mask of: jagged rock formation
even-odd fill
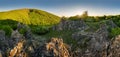
[[[32,52],[33,54],[35,47],[36,49],[39,44],[37,43],[41,43],[36,40],[34,40],[31,34],[32,34],[30,30],[27,26],[20,24],[18,24],[18,26],[16,30],[12,30],[11,36],[9,37],[6,36],[4,31],[2,30],[0,30],[0,55],[4,57],[29,57],[33,55]],[[26,31],[25,35],[21,34],[20,34],[18,30],[22,28],[26,28],[27,31]]]
[[[108,50],[108,57],[120,57],[120,35],[119,35],[116,37],[115,38],[111,43]]]
[[[58,38],[52,38],[50,42],[46,43],[45,45],[41,47],[36,50],[36,55],[33,55],[37,57],[37,56],[44,57],[70,57],[71,56],[69,50],[70,48],[67,44],[63,43],[63,40]],[[39,55],[39,53],[40,53],[40,54]]]
[[[89,39],[89,40],[85,49],[84,50],[80,50],[78,49],[74,51],[71,51],[71,47],[68,45],[62,42],[64,41],[60,38],[52,38],[49,42],[45,43],[42,44],[44,45],[39,45],[39,47],[36,47],[33,45],[37,43],[34,42],[34,44],[32,43],[33,41],[27,40],[24,38],[19,39],[18,43],[17,41],[16,44],[12,45],[15,47],[9,49],[8,51],[8,55],[5,51],[1,51],[0,52],[0,56],[7,57],[118,57],[120,56],[119,52],[120,52],[119,46],[120,48],[119,42],[120,44],[120,36],[116,37],[114,40],[110,41],[106,40],[108,39],[104,39],[104,37],[98,38],[97,37]],[[99,29],[96,33],[100,34],[97,32],[102,29],[103,28]],[[6,56],[3,55],[3,52],[5,52],[4,53]],[[101,34],[99,35],[103,35],[105,34]],[[100,32],[103,33],[105,32]]]
[[[108,33],[106,24],[103,24],[99,27],[101,28],[97,30],[93,35],[91,40],[89,41],[91,42],[90,45],[93,44],[93,46],[90,46],[95,50],[101,51],[105,45],[106,45],[108,41],[107,42],[108,38],[107,40],[108,36]]]
[[[108,20],[107,23],[107,25],[111,28],[119,27],[111,20]]]
[[[0,50],[0,57],[2,57],[2,54]]]
[[[30,27],[26,25],[19,23],[17,25],[17,30],[23,29],[27,30],[26,31],[24,35],[24,37],[29,39],[33,38],[33,37]]]
[[[0,35],[1,39],[0,37],[1,42],[3,40],[5,40],[5,32],[2,30],[0,30]]]
[[[23,48],[24,46],[23,47],[24,41],[22,41],[18,43],[17,44],[12,50],[11,48],[9,55],[10,53],[9,57],[28,57],[26,53]]]
[[[12,35],[11,36],[12,42],[9,44],[13,44],[10,46],[14,46],[10,49],[9,53],[9,57],[30,57],[34,54],[31,53],[34,53],[34,49],[38,47],[35,46],[39,45],[37,43],[38,43],[36,39],[36,43],[35,41],[33,38],[29,38],[29,39],[24,37],[24,36],[17,31],[13,31]],[[39,41],[39,43],[40,43],[40,42]]]
[[[1,51],[0,54],[1,56],[6,57],[21,57],[19,56],[24,57],[30,57],[26,55],[28,54],[28,55],[32,53],[33,49],[32,51],[33,45],[34,42],[32,40],[34,39],[28,39],[26,38],[16,30],[17,31],[13,31],[10,38],[8,38],[5,36],[5,32],[4,31],[0,31],[0,36],[1,36],[0,40],[1,38],[0,43],[0,47],[1,45],[0,50]],[[36,45],[35,43],[34,46]]]
[[[85,57],[87,56],[88,57],[90,56],[91,57],[99,57],[97,56],[103,57],[102,51],[103,52],[104,50],[104,54],[107,54],[106,49],[107,51],[107,47],[109,44],[108,34],[107,25],[105,24],[101,24],[99,29],[95,32],[87,32],[83,31],[77,32],[76,33],[72,35],[73,39],[75,39],[78,43],[78,45],[82,46],[82,49],[84,46],[84,50],[82,50],[78,52],[78,50],[76,51],[80,54],[77,56],[76,57],[82,56]]]
[[[14,32],[13,30],[10,38],[6,37],[5,32],[1,30],[0,31],[0,57],[120,57],[120,36],[114,37],[116,38],[110,39],[108,37],[108,33],[109,33],[107,29],[109,28],[109,27],[114,28],[117,26],[111,21],[109,21],[108,24],[104,23],[100,24],[99,30],[98,28],[95,32],[93,32],[85,31],[86,27],[87,28],[89,27],[81,20],[75,21],[67,20],[69,21],[63,20],[59,25],[54,27],[54,30],[59,30],[57,31],[66,30],[78,30],[71,35],[70,36],[76,41],[76,45],[77,46],[73,47],[73,43],[69,44],[69,45],[65,43],[63,39],[61,38],[52,38],[51,40],[47,41],[48,39],[47,40],[40,38],[33,38],[37,36],[31,36],[32,33],[31,33],[30,29],[24,26],[28,30],[25,35],[20,34],[18,31],[22,26],[22,25],[16,30]],[[112,25],[110,26],[108,27],[108,25]]]
[[[52,30],[59,30],[57,31],[64,30],[84,30],[88,27],[82,19],[81,21],[81,19],[76,21],[74,20],[75,21],[71,20],[66,20],[62,19],[60,23],[52,28],[54,29]]]
[[[12,37],[7,39],[4,41],[8,41],[4,44],[9,44],[6,46],[0,45],[1,46],[2,46],[0,50],[2,50],[0,53],[1,56],[6,57],[40,57],[44,55],[45,56],[50,56],[57,57],[55,56],[64,57],[69,57],[70,56],[67,44],[63,43],[63,40],[62,39],[52,38],[50,42],[46,43],[47,42],[42,43],[42,45],[37,44],[42,42],[38,42],[37,40],[33,39],[29,38],[31,39],[26,38],[16,30],[17,31],[13,31],[11,36]],[[0,35],[4,36],[3,38],[4,40],[5,35],[4,31],[1,31],[2,34]],[[5,49],[2,49],[3,48]]]
[[[0,56],[4,56],[3,57],[7,54],[3,52],[6,52],[8,48],[7,49],[8,45],[8,42],[6,38],[5,33],[3,30],[0,30]]]
[[[62,39],[53,38],[50,40],[52,41],[46,44],[46,48],[48,52],[48,53],[53,52],[54,57],[58,57],[56,56],[61,57],[70,57],[69,50],[68,52],[68,48],[65,43],[64,44]]]
[[[119,37],[120,39],[120,36],[118,36],[114,39],[116,40],[110,40],[112,39],[108,38],[108,35],[109,33],[107,29],[110,27],[113,28],[118,27],[111,21],[109,21],[108,24],[101,24],[99,29],[95,32],[87,32],[83,30],[84,31],[79,31],[77,32],[72,34],[72,38],[76,40],[78,43],[76,44],[81,45],[87,45],[83,47],[85,48],[84,49],[78,48],[80,49],[76,49],[76,51],[74,53],[74,57],[120,57],[119,51],[120,53],[119,45],[120,41]],[[107,26],[110,25],[109,27]]]

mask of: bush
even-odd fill
[[[69,20],[80,20],[81,19],[79,15],[75,15],[77,16],[73,16],[69,17]]]
[[[17,28],[17,23],[19,22],[11,20],[7,19],[8,20],[0,20],[0,25],[3,26],[9,26],[14,30],[18,29]]]
[[[5,33],[7,36],[11,36],[12,30],[13,29],[9,26],[0,26],[0,29],[5,31]]]
[[[95,22],[97,20],[93,18],[94,19],[90,18],[84,19],[85,22]]]
[[[113,37],[114,37],[120,34],[120,28],[115,28],[111,29],[111,31],[110,35]]]
[[[21,28],[19,31],[20,34],[25,34],[27,30],[25,28]]]
[[[48,27],[38,26],[30,26],[33,33],[40,35],[45,34],[49,31],[49,28]]]

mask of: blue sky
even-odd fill
[[[120,14],[120,0],[0,0],[0,11],[4,11],[16,9],[25,8],[33,8],[40,9],[45,11],[50,12],[59,16],[69,16],[78,15],[82,14],[83,11],[88,11],[89,15],[93,15],[91,16],[96,15],[94,16],[101,15],[111,15]]]

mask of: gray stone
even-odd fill
[[[0,41],[6,40],[5,39],[5,32],[2,30],[0,30]]]
[[[19,30],[14,30],[16,31],[12,31],[11,38],[22,38],[23,36],[17,31]]]
[[[52,28],[54,29],[52,30],[59,30],[57,31],[64,30],[84,30],[88,27],[82,19],[81,21],[81,19],[76,21],[70,20],[64,20],[62,19],[60,23]]]
[[[112,20],[108,20],[107,23],[107,24],[110,28],[114,28],[118,27]]]
[[[0,52],[0,57],[4,57],[2,55],[1,49]]]

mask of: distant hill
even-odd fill
[[[0,20],[7,20],[8,19],[17,21],[25,24],[38,25],[50,25],[53,24],[51,25],[58,23],[60,21],[60,17],[57,16],[53,14],[49,13],[48,12],[36,9],[30,9],[24,8],[26,9],[20,9],[3,12],[0,12]]]

